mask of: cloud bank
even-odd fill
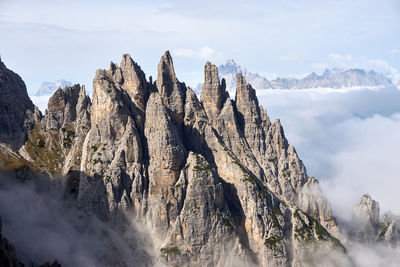
[[[353,204],[365,193],[369,192],[381,205],[381,210],[386,211],[400,212],[400,196],[398,195],[400,167],[397,161],[400,144],[400,92],[396,87],[386,88],[325,89],[299,90],[269,90],[257,91],[260,102],[267,110],[272,119],[279,117],[282,123],[290,143],[294,145],[308,169],[309,174],[319,179],[326,194],[330,200],[337,215],[349,218]]]

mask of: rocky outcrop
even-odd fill
[[[369,194],[364,194],[360,200],[353,209],[353,220],[355,225],[354,235],[362,241],[369,242],[375,242],[378,231],[379,223],[379,214],[380,210],[379,207],[379,203],[372,199]]]
[[[119,65],[111,63],[109,70],[98,70],[94,79],[92,104],[80,85],[58,90],[49,101],[49,106],[44,118],[30,131],[28,140],[19,152],[31,165],[50,174],[55,180],[58,175],[67,175],[65,186],[86,212],[96,214],[101,220],[110,221],[119,216],[132,217],[145,224],[153,239],[159,262],[168,265],[199,266],[218,266],[254,264],[264,266],[301,266],[306,263],[311,246],[326,251],[333,249],[343,254],[344,249],[335,236],[336,224],[331,214],[330,208],[319,187],[316,179],[309,177],[295,150],[287,141],[279,120],[272,123],[263,108],[259,105],[255,91],[241,75],[236,76],[237,88],[235,100],[230,100],[224,81],[219,80],[217,67],[207,62],[204,69],[205,78],[200,102],[192,89],[188,88],[176,78],[171,56],[168,51],[161,57],[156,82],[148,81],[139,66],[126,54]]]
[[[162,56],[159,64],[158,65],[158,74],[156,82],[157,88],[163,102],[169,111],[170,116],[179,127],[181,127],[184,114],[183,115],[184,99],[186,88],[185,84],[179,82],[175,74],[173,63],[170,53],[167,50],[163,56]]]
[[[145,140],[141,138],[144,122],[144,108],[147,98],[148,90],[152,86],[146,82],[144,75],[138,66],[128,55],[124,55],[120,68],[112,63],[109,70],[98,70],[93,81],[93,103],[91,111],[91,128],[83,143],[80,169],[82,173],[80,181],[79,199],[82,203],[86,203],[89,209],[96,212],[103,219],[119,210],[125,210],[133,205],[139,209],[146,207],[141,205],[143,201],[144,188],[147,184],[147,177],[145,177],[145,167],[146,161],[144,157],[146,146]]]
[[[387,246],[395,248],[398,246],[400,239],[400,216],[396,215],[392,213],[388,212],[389,213],[384,214],[382,221],[380,223],[378,231],[378,241],[383,243]]]
[[[8,69],[0,59],[0,139],[0,143],[7,143],[13,146],[14,150],[19,148],[25,143],[27,131],[33,128],[35,122],[39,121],[41,117],[41,114],[37,107],[34,106],[27,93],[27,90],[25,84],[19,75]]]
[[[176,219],[179,213],[179,206],[183,200],[176,197],[174,188],[184,164],[186,151],[183,145],[177,128],[169,116],[166,108],[163,103],[159,94],[155,91],[149,98],[146,109],[145,135],[148,141],[148,146],[149,164],[148,168],[149,186],[149,216],[151,223],[160,237],[165,237],[171,225]]]
[[[84,86],[75,85],[72,87],[67,87],[63,89],[58,89],[49,100],[48,107],[44,116],[28,133],[28,138],[24,145],[20,150],[21,154],[32,163],[44,171],[52,175],[61,175],[66,174],[71,170],[80,170],[80,165],[81,149],[83,141],[87,134],[90,128],[90,111],[91,105],[90,98],[86,95]]]
[[[269,187],[280,199],[297,205],[303,210],[315,217],[334,235],[339,235],[336,223],[332,215],[331,209],[327,201],[324,197],[316,179],[307,176],[306,170],[302,162],[299,158],[294,147],[289,145],[285,137],[284,132],[279,120],[271,123],[263,108],[259,106],[255,91],[245,80],[241,74],[237,74],[237,87],[235,101],[239,127],[239,132],[243,133],[243,136],[258,164],[262,168],[262,172]]]
[[[371,198],[370,194],[364,194],[359,201],[353,208],[352,225],[350,232],[351,239],[359,242],[372,244],[381,243],[388,247],[394,248],[398,247],[400,235],[400,216],[394,214],[390,212],[385,213],[380,220],[380,210],[379,203]]]
[[[212,121],[216,120],[216,119],[221,112],[224,103],[228,96],[225,91],[224,84],[224,79],[221,85],[218,75],[218,71],[217,67],[209,62],[207,62],[204,68],[204,80],[203,87],[201,93],[201,100],[208,117]]]

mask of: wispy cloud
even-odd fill
[[[346,55],[334,53],[330,53],[328,56],[328,58],[339,62],[348,62],[352,61],[353,57],[350,55]]]
[[[282,61],[306,61],[307,59],[306,57],[299,54],[295,52],[291,52],[293,53],[288,53],[290,54],[280,56],[279,59]]]
[[[400,49],[394,49],[389,52],[391,54],[400,54]]]
[[[367,61],[370,67],[375,70],[380,71],[386,74],[392,81],[392,82],[396,83],[400,81],[400,73],[398,69],[392,66],[387,62],[383,60],[379,59],[367,59]]]
[[[223,54],[209,47],[205,46],[202,47],[198,49],[182,48],[181,48],[173,50],[172,53],[176,56],[186,58],[198,59],[211,60],[219,60],[223,58]]]

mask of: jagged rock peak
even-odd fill
[[[184,114],[184,107],[186,87],[184,83],[180,83],[176,76],[174,69],[173,61],[169,51],[166,51],[163,56],[162,56],[158,65],[158,76],[156,82],[157,88],[162,100],[163,104],[168,108],[170,116],[179,127],[182,125],[183,118]]]
[[[122,90],[128,93],[129,96],[137,108],[143,111],[145,108],[146,103],[149,92],[149,86],[147,82],[145,74],[142,70],[140,66],[133,60],[129,54],[123,54],[121,61],[120,66],[110,61],[110,66],[109,70],[104,70],[100,69],[96,71],[96,75],[94,79],[94,83],[103,83],[98,81],[103,81],[107,80],[113,85],[115,89]]]
[[[247,83],[245,78],[242,74],[238,73],[236,76],[237,83],[237,87],[235,99],[238,106],[239,105],[244,104],[253,105],[258,109],[259,107],[258,100],[256,96],[256,92],[255,89],[253,89],[251,85]]]
[[[379,214],[380,212],[379,203],[371,198],[371,197],[368,193],[363,195],[358,203],[354,206],[353,211],[353,220],[355,223],[355,229],[354,231],[356,236],[360,239],[366,241],[371,241],[376,235],[378,230],[379,224]]]
[[[204,68],[204,81],[200,97],[207,115],[211,120],[215,120],[217,118],[221,111],[226,98],[230,96],[228,94],[225,90],[226,87],[224,78],[222,81],[222,83],[220,83],[218,74],[218,70],[217,66],[212,64],[208,61],[207,61]]]
[[[160,71],[168,71],[168,73],[171,77],[176,79],[175,71],[174,70],[173,61],[169,51],[167,50],[161,58],[158,67],[159,73],[160,75]]]
[[[400,216],[394,214],[390,212],[388,212],[384,214],[383,219],[381,223],[379,228],[379,232],[378,241],[383,241],[384,244],[390,247],[395,247],[397,246],[400,239]]]
[[[354,215],[358,218],[362,219],[366,218],[372,223],[376,225],[379,224],[379,211],[380,213],[379,203],[371,198],[371,196],[367,193],[362,196],[360,200],[356,205],[353,211],[354,211]]]
[[[110,70],[114,82],[125,90],[126,90],[130,97],[132,101],[139,109],[144,110],[145,106],[146,99],[148,94],[148,89],[146,77],[140,66],[133,60],[129,54],[124,54],[122,57],[121,62],[119,67],[115,64],[111,62]]]
[[[25,140],[27,131],[33,127],[34,123],[40,120],[41,114],[37,107],[34,106],[28,95],[25,84],[19,75],[8,69],[0,59],[0,130],[1,128],[0,137],[0,142],[4,142],[10,144],[16,149],[20,148]]]
[[[64,111],[68,105],[75,107],[82,89],[80,85],[76,84],[71,87],[66,87],[63,89],[60,88],[56,90],[56,91],[50,98],[48,104],[48,111],[51,112],[57,112]]]
[[[129,54],[123,54],[120,66],[112,62],[110,64],[110,70],[97,70],[95,78],[93,81],[93,93],[92,124],[95,125],[101,120],[109,115],[117,114],[125,116],[133,116],[136,126],[143,130],[144,118],[144,114],[147,100],[150,93],[153,89],[151,84],[147,82],[145,74],[137,63],[133,61]],[[126,118],[122,120],[126,123]]]

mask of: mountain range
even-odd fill
[[[355,69],[341,70],[336,68],[334,69],[327,69],[320,75],[312,73],[300,79],[296,78],[278,78],[271,80],[269,80],[257,73],[250,72],[244,67],[237,64],[234,60],[230,59],[224,64],[219,66],[219,75],[221,79],[224,78],[226,82],[226,87],[228,91],[233,92],[235,91],[236,83],[236,74],[240,73],[246,78],[247,82],[251,84],[255,89],[298,89],[321,88],[338,88],[365,87],[388,86],[393,85],[390,79],[389,79],[382,74],[371,71],[366,71],[362,69]]]
[[[36,91],[35,96],[44,96],[51,95],[59,88],[64,88],[68,86],[72,86],[72,83],[69,81],[62,79],[60,79],[55,82],[43,82],[40,88]]]
[[[47,110],[44,115],[34,106],[28,96],[25,84],[19,75],[10,70],[0,61],[0,189],[20,188],[29,183],[36,185],[13,198],[19,200],[30,195],[28,190],[35,190],[35,195],[49,195],[49,201],[43,201],[43,205],[55,210],[48,218],[24,206],[26,213],[14,208],[16,201],[10,201],[7,215],[4,209],[0,209],[0,232],[10,226],[11,214],[20,212],[19,217],[29,221],[27,216],[38,216],[47,226],[37,240],[29,239],[37,229],[25,223],[19,230],[29,233],[18,238],[18,230],[0,237],[0,265],[37,266],[38,260],[52,262],[42,266],[87,266],[89,261],[94,266],[252,266],[354,266],[351,255],[347,252],[353,241],[395,247],[399,239],[399,219],[394,215],[388,214],[380,221],[379,204],[366,193],[354,209],[354,219],[350,226],[338,223],[316,179],[309,176],[294,147],[289,144],[279,119],[271,121],[263,107],[259,105],[255,90],[241,73],[235,74],[236,87],[234,100],[230,98],[225,80],[220,80],[218,67],[208,62],[204,65],[204,81],[199,99],[194,91],[177,79],[170,53],[166,51],[159,61],[157,79],[147,78],[139,65],[127,54],[123,55],[120,64],[110,63],[109,69],[98,69],[94,76],[92,99],[86,94],[85,87],[78,84],[57,89],[49,100]],[[72,256],[71,252],[94,256],[90,260]],[[74,229],[74,241],[69,242],[72,230],[64,229]],[[46,238],[53,230],[55,238]],[[34,250],[38,244],[46,249]]]

